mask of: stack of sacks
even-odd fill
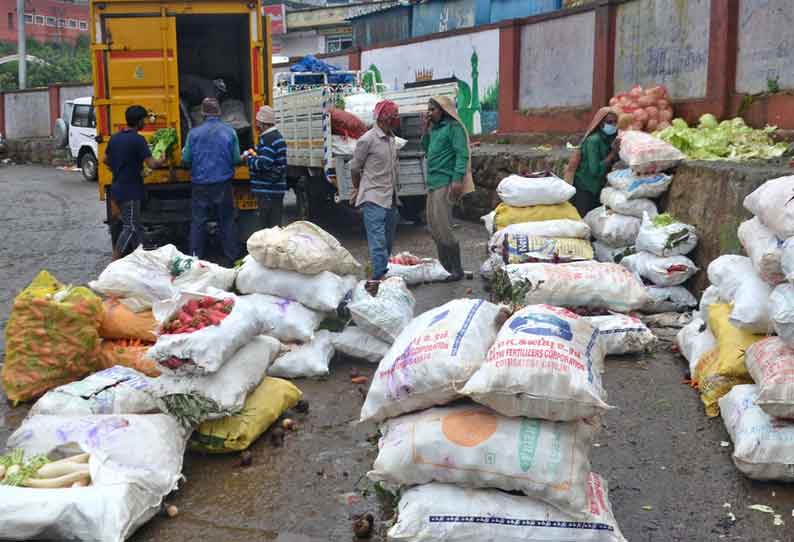
[[[675,167],[684,157],[679,151],[667,143],[642,132],[632,130],[620,133],[620,158],[629,168],[610,172],[607,176],[608,186],[602,190],[600,198],[603,206],[591,211],[585,218],[596,240],[594,246],[596,257],[599,261],[617,262],[624,256],[633,252],[632,248],[642,225],[641,220],[644,215],[654,218],[658,212],[654,199],[660,197],[668,188],[673,178],[664,172]]]
[[[711,262],[708,269],[709,286],[701,298],[700,309],[691,323],[678,333],[678,347],[688,362],[693,382],[699,390],[707,415],[713,417],[719,414],[719,401],[733,386],[752,382],[745,361],[745,351],[752,345],[766,336],[772,328],[770,309],[771,286],[762,280],[748,257],[736,255],[724,255]]]
[[[486,278],[492,278],[495,271],[503,268],[505,264],[536,262],[565,262],[593,259],[592,247],[589,242],[590,231],[569,201],[575,193],[575,188],[551,173],[544,172],[528,177],[511,175],[501,180],[497,188],[497,193],[502,201],[493,212],[482,217],[490,238],[487,249],[488,258],[481,269],[481,274]]]
[[[686,255],[695,248],[698,238],[694,227],[678,222],[668,214],[659,215],[652,219],[646,214],[635,243],[635,253],[621,259],[622,264],[650,284],[648,292],[652,299],[651,303],[641,309],[645,312],[653,313],[664,312],[671,307],[677,312],[689,311],[697,305],[697,300],[682,285],[694,275],[698,269]]]
[[[737,468],[749,478],[760,480],[794,481],[791,465],[794,461],[794,376],[794,349],[781,337],[770,336],[759,340],[746,349],[746,366],[756,385],[737,385],[720,400],[720,410],[726,428],[734,443],[733,460]]]
[[[391,540],[485,540],[504,527],[492,519],[502,517],[504,526],[518,519],[527,520],[525,527],[510,527],[524,540],[548,540],[550,535],[574,539],[585,528],[593,541],[624,541],[609,508],[604,481],[590,472],[589,449],[599,425],[594,417],[608,409],[600,379],[604,354],[595,330],[586,320],[566,310],[544,305],[526,307],[500,326],[505,316],[500,308],[482,300],[456,300],[417,317],[395,343],[379,367],[362,410],[362,420],[382,421],[379,451],[369,478],[393,486],[412,486],[401,497],[399,518],[388,534]],[[486,518],[491,521],[435,522],[431,517],[451,513]],[[493,490],[518,492],[523,495],[507,496]],[[554,468],[562,462],[567,469]],[[476,402],[461,400],[465,395]],[[516,350],[519,343],[527,347]]]

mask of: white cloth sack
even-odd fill
[[[332,343],[335,351],[350,357],[367,361],[371,363],[379,363],[389,350],[390,345],[356,326],[348,326],[342,332],[336,333],[332,333]]]
[[[196,396],[214,401],[218,407],[218,411],[207,415],[207,420],[217,419],[240,412],[249,393],[257,387],[265,376],[269,366],[280,352],[283,347],[279,341],[271,337],[261,335],[256,337],[243,347],[226,363],[216,372],[202,376],[164,374],[151,380],[154,393],[160,398],[172,395],[183,395]],[[162,407],[165,412],[168,407],[164,404]]]
[[[634,252],[634,246],[614,247],[597,240],[592,243],[593,247],[595,261],[605,263],[619,263],[622,258]]]
[[[702,318],[694,318],[691,322],[679,330],[676,336],[676,343],[681,354],[688,362],[690,375],[694,376],[697,366],[704,355],[713,350],[718,346],[716,339]]]
[[[639,319],[628,315],[614,313],[609,315],[586,317],[587,321],[597,329],[598,336],[604,347],[606,355],[619,355],[646,352],[656,343],[656,337],[646,325]]]
[[[639,252],[623,258],[620,263],[627,268],[641,277],[658,286],[677,286],[683,284],[699,270],[692,261],[685,256],[660,257],[648,252]]]
[[[228,269],[184,254],[171,244],[152,250],[144,250],[141,246],[127,256],[113,262],[105,268],[96,281],[88,283],[91,289],[105,296],[121,298],[121,302],[133,311],[138,312],[150,309],[155,302],[170,299],[176,296],[183,290],[202,291],[208,288],[216,288],[229,291],[233,287],[237,271],[233,269]]]
[[[610,408],[606,403],[606,392],[601,385],[601,374],[604,368],[604,345],[599,339],[599,331],[583,317],[564,309],[547,305],[530,305],[515,313],[503,326],[485,361],[460,392],[506,416],[520,416],[557,421],[568,421],[591,417],[603,413]]]
[[[336,134],[332,134],[332,153],[335,155],[353,156],[358,139]]]
[[[519,491],[529,496],[577,513],[586,512],[587,500],[586,488],[590,470],[589,452],[597,427],[592,420],[560,423],[522,418],[507,418],[479,405],[466,404],[457,406],[435,408],[386,421],[380,428],[379,452],[372,469],[367,475],[373,481],[396,485],[418,485],[433,482],[451,483],[467,487],[500,489],[506,491]],[[492,462],[483,461],[491,455]]]
[[[27,418],[8,440],[8,449],[22,448],[27,458],[39,454],[47,454],[54,459],[84,452],[90,453],[89,468],[93,485],[84,488],[46,489],[0,486],[0,540],[90,540],[102,542],[121,542],[158,513],[163,497],[175,490],[180,479],[187,438],[186,432],[172,417],[162,414],[141,415],[100,415],[80,417],[34,416]]]
[[[786,283],[776,286],[769,298],[769,314],[775,331],[787,345],[794,346],[794,285]]]
[[[483,263],[480,268],[480,276],[484,279],[490,281],[494,279],[496,275],[496,272],[502,270],[505,264],[501,255],[497,253],[491,253],[487,259]]]
[[[120,366],[115,366],[90,375],[81,380],[60,386],[49,391],[39,398],[30,410],[29,415],[85,416],[95,414],[138,414],[159,412],[159,406],[152,392],[151,378],[131,368]]]
[[[162,324],[177,312],[188,301],[208,296],[220,299],[233,298],[234,305],[230,313],[217,325],[208,326],[191,333],[169,334],[158,333],[157,341],[147,352],[147,356],[158,363],[158,367],[163,373],[174,372],[189,374],[204,374],[214,372],[235,355],[237,351],[258,335],[270,331],[260,320],[258,310],[254,301],[242,296],[213,291],[206,293],[184,292],[174,299],[157,302],[153,307],[153,313],[157,321]],[[174,357],[184,361],[178,366],[173,366],[168,360]]]
[[[608,497],[607,483],[596,474],[591,474],[587,483],[588,514],[582,517],[565,512],[535,499],[505,493],[497,490],[465,489],[454,485],[434,483],[410,488],[403,493],[398,504],[397,522],[388,532],[389,542],[444,541],[451,542],[625,542],[614,517]]]
[[[640,230],[641,222],[639,218],[624,215],[609,211],[606,207],[602,206],[590,211],[584,218],[584,220],[590,228],[594,238],[606,244],[613,246],[629,246],[634,245]]]
[[[538,205],[553,205],[569,201],[577,191],[574,187],[558,177],[554,176],[535,178],[528,178],[513,174],[502,179],[497,187],[497,194],[504,204],[516,207],[526,207]]]
[[[751,259],[756,269],[764,280],[774,285],[785,282],[786,278],[782,270],[783,242],[756,217],[741,223],[737,231],[737,235],[745,251]]]
[[[615,170],[607,174],[607,182],[614,188],[626,194],[626,197],[630,199],[636,199],[640,198],[651,199],[659,197],[667,191],[672,181],[672,176],[661,173],[657,173],[649,175],[637,175],[630,169],[623,169],[619,170]]]
[[[761,278],[757,271],[753,268],[744,274],[733,298],[733,306],[730,316],[730,322],[735,326],[759,334],[771,333],[773,329],[772,323],[770,318],[769,301],[772,292],[773,286]]]
[[[645,132],[637,130],[624,131],[620,136],[620,148],[619,155],[621,160],[629,166],[635,173],[642,174],[656,173],[673,168],[686,158],[684,154],[670,144]]]
[[[293,345],[291,350],[278,357],[269,368],[267,372],[269,376],[285,378],[319,377],[328,375],[330,362],[335,353],[331,332],[320,329],[309,343],[301,345]]]
[[[357,116],[366,126],[370,127],[375,123],[374,114],[374,108],[381,99],[377,94],[369,93],[358,93],[349,95],[344,97],[344,110]]]
[[[534,237],[575,238],[589,240],[591,235],[590,228],[585,222],[566,219],[511,224],[492,235],[488,245],[490,251],[496,250],[501,251],[505,237],[509,235],[524,235]]]
[[[600,201],[606,208],[620,214],[635,217],[642,218],[645,213],[654,218],[658,213],[656,205],[651,199],[643,198],[631,198],[629,193],[623,191],[609,186],[602,188],[600,196]]]
[[[361,266],[349,252],[339,242],[336,238],[315,224],[305,221],[296,221],[283,228],[277,227],[261,230],[251,235],[247,242],[247,248],[251,257],[265,267],[311,275],[315,275],[326,271],[340,275],[356,274],[361,270]]]
[[[561,264],[552,264],[540,263],[508,265],[504,268],[513,288],[527,289],[523,301],[527,304],[545,303],[552,305],[575,308],[579,307],[602,308],[610,310],[628,312],[639,309],[647,303],[649,298],[645,287],[637,277],[626,268],[618,264],[584,261]]]
[[[648,314],[657,314],[669,312],[685,312],[698,306],[698,301],[684,286],[672,286],[668,287],[654,286],[650,286],[646,289],[651,299],[646,305],[641,308],[641,312]]]
[[[794,422],[773,418],[755,403],[758,398],[759,390],[757,385],[737,385],[732,388],[730,392],[719,400],[720,411],[726,428],[734,444],[733,459],[736,468],[748,477],[757,480],[773,480],[789,482],[794,481]]]
[[[447,403],[461,396],[458,391],[481,365],[495,339],[503,317],[500,307],[483,300],[473,299],[456,299],[417,316],[399,336],[379,365],[361,411],[361,421],[371,420],[379,421],[417,410]]]
[[[236,286],[237,290],[244,294],[260,293],[294,300],[311,309],[323,312],[335,311],[347,294],[355,287],[357,280],[354,276],[341,277],[331,272],[325,272],[314,275],[307,275],[300,273],[266,268],[247,255],[237,275]]]
[[[703,293],[699,305],[699,310],[700,316],[707,324],[709,320],[708,314],[710,305],[714,304],[730,302],[730,300],[723,299],[720,295],[718,286],[710,285]]]
[[[731,255],[723,255],[712,261],[707,268],[707,276],[711,285],[716,287],[718,291],[718,297],[721,301],[731,303],[734,299],[737,291],[741,284],[746,281],[751,279],[756,273],[751,260],[745,256],[729,254]],[[713,303],[719,302],[715,300]]]
[[[414,317],[415,298],[407,288],[404,280],[398,276],[381,281],[377,295],[373,297],[365,289],[366,281],[360,281],[353,293],[352,299],[348,306],[353,321],[365,331],[390,344],[394,342],[397,337]]]
[[[791,203],[791,199],[794,194],[794,176],[784,176],[766,182],[751,193],[744,200],[744,207],[754,215],[759,218],[762,223],[781,239],[785,239],[794,236],[794,207]]]
[[[325,317],[321,312],[310,309],[295,301],[280,297],[262,294],[254,294],[243,298],[252,302],[258,312],[258,318],[266,330],[266,334],[283,342],[305,342],[311,339]]]
[[[481,221],[485,227],[489,236],[492,236],[494,233],[494,226],[496,211],[492,211],[487,214],[480,217]]]
[[[794,282],[794,239],[787,239],[783,244],[781,248],[781,269],[785,279],[790,282]]]
[[[751,345],[745,353],[745,360],[748,371],[760,390],[755,403],[770,416],[790,419],[794,418],[794,349],[786,344],[781,338],[772,336],[761,340]]]
[[[415,285],[434,282],[441,282],[447,279],[450,275],[438,259],[428,258],[423,258],[420,263],[413,265],[405,265],[389,263],[386,278],[398,277],[404,280],[407,285]]]
[[[661,257],[668,257],[688,254],[697,246],[698,238],[695,227],[679,222],[664,226],[656,226],[652,218],[645,214],[642,220],[642,224],[635,242],[637,251],[646,251]]]

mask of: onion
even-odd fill
[[[635,121],[634,115],[630,113],[624,113],[619,115],[618,122],[618,128],[621,130],[625,130],[629,128]]]
[[[614,97],[609,100],[609,105],[614,107],[615,106],[619,103],[619,99],[616,97]]]
[[[639,106],[644,107],[648,107],[653,105],[657,102],[656,101],[653,97],[645,95],[644,95],[637,99],[637,101]]]
[[[672,110],[668,109],[664,109],[659,111],[659,120],[662,122],[667,122],[667,123],[671,122],[672,118],[673,118],[673,114]]]
[[[641,97],[643,94],[643,90],[641,86],[637,85],[631,89],[629,93],[632,97],[637,98]]]
[[[656,104],[659,109],[670,109],[671,107],[670,103],[668,100],[664,99],[659,99]]]
[[[623,96],[619,98],[618,103],[622,106],[628,106],[631,102],[630,98],[626,96]]]
[[[657,107],[653,106],[650,106],[645,108],[645,110],[648,115],[649,119],[658,119],[660,111]]]
[[[640,122],[635,122],[630,126],[630,130],[641,131],[642,131],[644,127],[644,123]]]
[[[669,122],[665,121],[660,121],[657,126],[657,130],[663,130],[670,127],[671,125]]]
[[[620,105],[616,105],[611,108],[619,115],[621,115],[624,111],[624,110]]]
[[[657,130],[658,128],[659,122],[655,119],[649,119],[646,126],[646,130],[649,132],[653,132]]]
[[[634,116],[635,120],[639,122],[643,122],[647,121],[649,117],[647,112],[643,109],[638,109],[635,113],[634,111]]]

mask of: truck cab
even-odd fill
[[[82,172],[85,180],[96,183],[98,175],[98,144],[96,140],[97,133],[96,128],[96,120],[92,97],[82,97],[64,103],[62,114],[56,125],[56,137],[63,146],[67,146],[73,159]]]

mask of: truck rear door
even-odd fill
[[[96,98],[98,133],[104,138],[99,150],[102,156],[110,135],[126,126],[125,111],[130,105],[141,105],[149,111],[150,117],[143,134],[148,137],[159,128],[172,127],[180,134],[179,90],[176,31],[176,18],[165,16],[164,9],[160,13],[121,15],[105,15],[102,19],[102,41],[104,47],[97,48]],[[147,182],[168,182],[168,170],[159,170],[146,178]],[[182,141],[173,156],[178,161]],[[110,174],[101,176],[109,182]]]

